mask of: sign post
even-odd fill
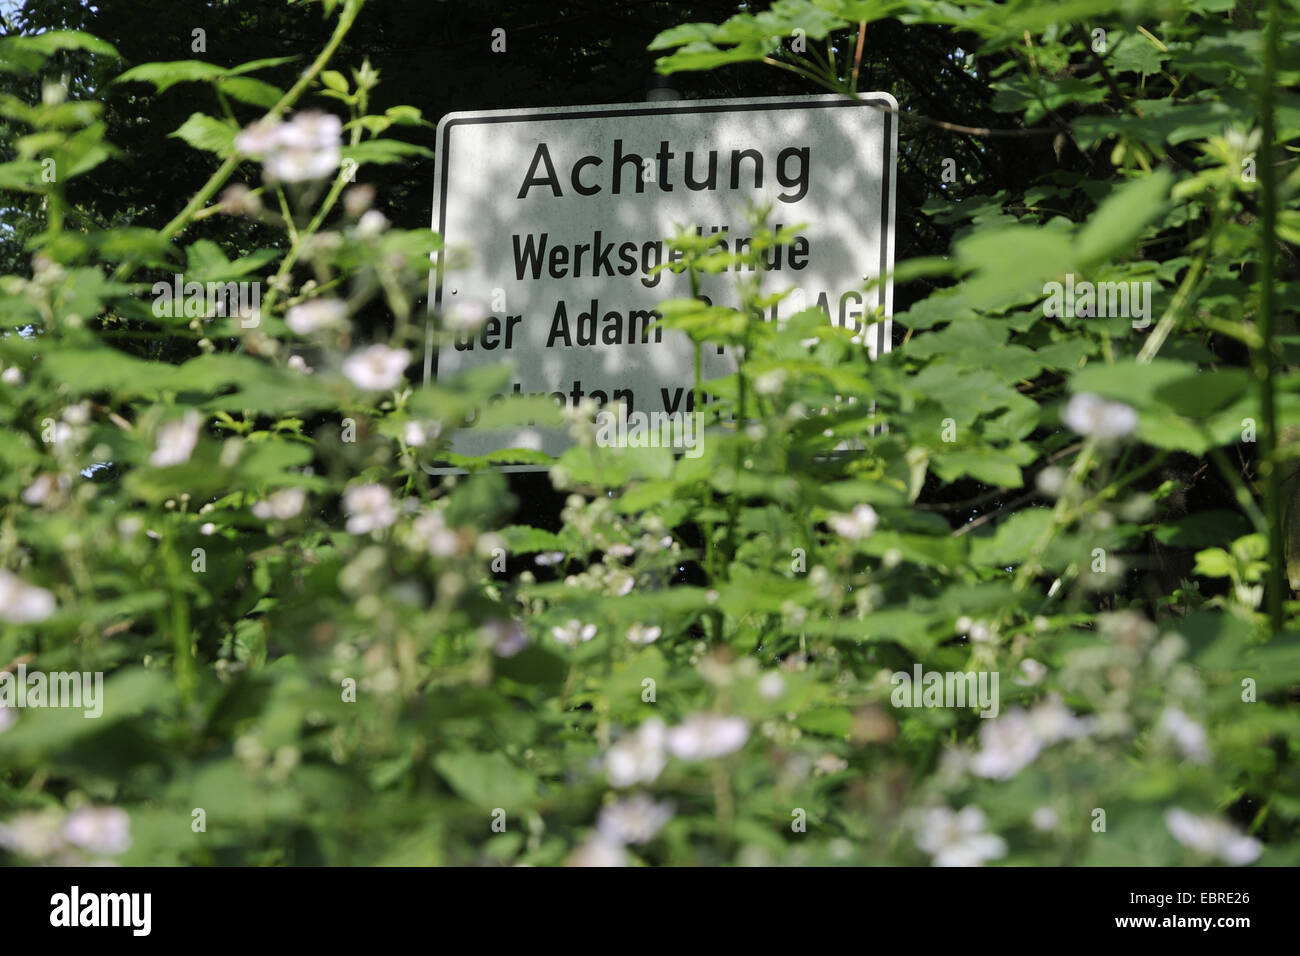
[[[438,124],[433,227],[445,240],[431,275],[430,309],[490,313],[482,328],[436,347],[431,323],[425,364],[426,380],[486,364],[510,363],[514,368],[512,394],[550,394],[560,401],[623,402],[629,412],[682,412],[693,404],[693,352],[685,334],[649,328],[657,302],[690,295],[686,277],[653,267],[670,260],[663,240],[681,229],[707,235],[723,231],[731,251],[747,245],[746,205],[771,203],[770,226],[800,227],[793,243],[764,254],[765,288],[800,290],[777,317],[820,304],[837,325],[861,330],[872,358],[889,350],[893,284],[887,280],[865,293],[863,284],[893,271],[897,131],[892,96],[873,92],[856,101],[833,95],[685,101],[453,113]],[[528,429],[458,433],[452,451],[469,456],[518,446],[558,454],[571,442],[562,430]],[[735,304],[735,273],[705,276],[701,293],[716,305]],[[707,379],[735,372],[735,362],[725,350],[705,349],[702,373]],[[446,269],[448,253],[464,251],[465,264]],[[861,326],[881,306],[885,320]]]

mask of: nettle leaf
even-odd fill
[[[186,248],[187,262],[187,272],[202,276],[222,271],[230,265],[219,245],[211,240],[201,239],[192,243]]]
[[[986,419],[982,427],[984,436],[991,441],[1017,441],[1026,437],[1040,423],[1041,409],[1037,402],[1023,395],[1016,395],[1007,410],[990,419]]]
[[[293,484],[293,474],[288,470],[304,466],[313,459],[313,449],[304,443],[271,440],[253,444],[238,466],[239,473],[251,483],[272,485]]]
[[[1019,298],[1040,296],[1045,281],[1068,270],[1073,260],[1073,247],[1067,223],[1046,227],[1018,226],[979,231],[956,244],[958,266],[974,274],[966,279],[955,298],[963,306],[976,309],[990,309],[1005,305]]]
[[[104,679],[100,701],[103,707],[102,715],[95,719],[86,719],[86,708],[66,707],[27,709],[24,713],[24,719],[0,737],[0,751],[7,763],[39,759],[48,760],[50,755],[147,712],[168,708],[175,695],[174,686],[161,671],[129,666]]]
[[[1247,520],[1237,512],[1221,510],[1213,510],[1189,515],[1161,525],[1155,528],[1154,535],[1161,543],[1171,547],[1206,547],[1218,542],[1233,540],[1248,533],[1250,529]]]
[[[117,59],[121,58],[115,47],[111,44],[90,34],[79,31],[52,30],[33,36],[12,36],[0,38],[0,72],[19,73],[35,73],[48,57],[62,50],[80,50]]]
[[[423,118],[422,112],[417,108],[405,105],[400,105],[387,108],[384,114],[392,123],[400,125],[429,125]]]
[[[742,312],[722,306],[712,306],[695,299],[675,299],[661,302],[656,309],[661,315],[650,327],[680,330],[687,333],[693,340],[729,342],[743,334],[750,321]]]
[[[145,63],[130,69],[116,78],[113,82],[146,82],[154,85],[156,92],[162,93],[176,84],[187,82],[215,82],[223,92],[241,101],[266,108],[275,104],[283,94],[272,85],[259,80],[244,77],[244,74],[290,62],[298,58],[291,56],[259,59],[231,68],[227,68],[203,61],[189,60]]]
[[[1072,338],[1063,340],[1035,350],[1035,357],[1044,367],[1059,370],[1069,370],[1078,369],[1095,350],[1093,343],[1081,338]]]
[[[1128,249],[1165,207],[1172,182],[1171,174],[1162,169],[1134,180],[1113,192],[1081,228],[1076,229],[1067,221],[1059,217],[1042,226],[1017,225],[980,229],[955,242],[956,267],[969,275],[956,291],[947,292],[948,305],[983,310],[1036,301],[1044,292],[1045,283],[1068,272],[1088,271]],[[915,325],[916,306],[899,318],[905,323]]]
[[[922,567],[937,568],[947,573],[961,566],[966,561],[968,546],[966,538],[955,538],[947,534],[942,536],[900,533],[892,531],[878,531],[859,546],[863,552],[880,558],[895,548],[902,559]]]
[[[807,711],[796,718],[796,725],[805,732],[844,739],[849,737],[854,721],[852,712],[846,707],[822,707]]]
[[[215,80],[228,75],[228,70],[215,64],[196,60],[183,60],[179,61],[145,63],[130,69],[116,78],[113,82],[117,83],[130,82],[147,82],[154,85],[156,92],[161,93],[178,83]]]
[[[267,264],[280,256],[282,251],[273,249],[262,249],[234,261],[227,260],[220,246],[210,240],[198,240],[186,247],[187,264],[186,279],[207,283],[229,281],[260,270]]]
[[[535,685],[559,685],[563,683],[569,671],[569,664],[554,653],[533,643],[515,656],[496,660],[494,667],[496,673],[522,684]]]
[[[236,76],[278,66],[298,60],[300,56],[293,55],[287,56],[264,58],[246,62],[228,70],[227,75]]]
[[[1193,364],[1169,359],[1158,359],[1146,365],[1131,361],[1109,364],[1093,363],[1076,373],[1070,380],[1070,390],[1075,393],[1088,392],[1135,407],[1139,411],[1137,433],[1140,439],[1160,448],[1203,454],[1211,448],[1233,441],[1239,433],[1241,417],[1234,402],[1244,397],[1250,380],[1243,371],[1235,370],[1218,383],[1213,382],[1216,373],[1198,372]],[[1198,387],[1204,384],[1204,393],[1198,395]]]
[[[763,59],[776,44],[759,41],[749,41],[724,50],[716,47],[710,43],[693,43],[685,46],[673,54],[656,60],[656,71],[666,75],[678,72],[708,70],[736,63],[759,61]]]
[[[1081,148],[1090,148],[1098,142],[1119,134],[1131,136],[1153,149],[1163,149],[1164,144],[1176,145],[1186,141],[1219,134],[1237,118],[1234,109],[1220,100],[1205,98],[1175,102],[1171,100],[1137,100],[1132,105],[1143,114],[1140,120],[1127,116],[1089,115],[1078,117],[1071,124]]]
[[[993,533],[973,539],[971,546],[971,558],[974,563],[986,566],[1006,566],[1017,565],[1027,558],[1031,549],[1052,526],[1053,516],[1050,508],[1029,508],[1011,515],[999,523]]]
[[[496,465],[531,465],[550,466],[556,460],[542,451],[524,448],[509,448],[491,452],[478,456],[467,456],[449,452],[438,452],[439,464],[445,464],[449,466],[473,471]]]
[[[1196,556],[1195,573],[1210,577],[1229,577],[1236,568],[1236,562],[1228,552],[1221,548],[1215,547],[1198,552]]]
[[[341,153],[343,159],[351,159],[362,165],[369,163],[380,165],[398,163],[414,156],[429,158],[433,156],[432,151],[423,146],[390,139],[374,139],[343,147]]]
[[[531,774],[515,765],[504,755],[498,752],[484,753],[462,751],[440,753],[433,758],[433,767],[459,795],[482,809],[490,810],[497,807],[516,808],[530,808],[537,799],[535,778]]]
[[[938,403],[959,425],[972,423],[979,415],[1010,406],[1020,394],[991,372],[981,369],[958,368],[951,364],[937,363],[930,365],[908,382],[920,394]]]
[[[235,125],[208,115],[196,112],[192,114],[186,122],[174,132],[169,135],[183,140],[193,148],[214,153],[223,159],[232,154],[234,138],[239,131]]]
[[[481,410],[472,427],[476,428],[489,429],[520,425],[539,427],[560,427],[565,423],[559,404],[550,396],[507,395],[503,399],[491,402]]]
[[[553,532],[522,525],[513,525],[501,529],[499,533],[503,538],[509,551],[514,554],[529,554],[544,551],[564,551],[568,547],[561,538]]]
[[[1015,446],[1007,450],[991,448],[949,451],[936,451],[931,458],[931,469],[946,481],[955,481],[964,476],[972,477],[991,485],[1012,488],[1022,487],[1023,481],[1021,468],[1032,460],[1034,454],[1021,446]]]
[[[1136,433],[1138,438],[1157,447],[1173,451],[1184,451],[1197,455],[1204,454],[1217,443],[1206,429],[1189,420],[1164,409],[1144,411],[1139,417]]]
[[[8,189],[24,191],[39,191],[42,187],[42,164],[36,160],[25,161],[13,161],[0,164],[0,189]]]
[[[269,108],[278,103],[284,94],[282,90],[271,84],[254,78],[234,76],[221,79],[218,84],[218,89],[226,95],[245,103],[263,108]]]
[[[1203,418],[1231,404],[1246,393],[1252,382],[1251,376],[1243,369],[1225,368],[1214,371],[1197,372],[1168,382],[1155,389],[1154,397],[1179,415],[1191,418]]]
[[[1075,373],[1070,380],[1070,390],[1075,393],[1094,393],[1106,398],[1142,408],[1149,407],[1157,402],[1156,392],[1164,386],[1198,374],[1194,365],[1167,359],[1156,359],[1146,365],[1132,360],[1108,364],[1091,363]]]
[[[102,391],[118,394],[135,394],[156,395],[163,389],[180,385],[184,380],[180,367],[145,361],[109,348],[96,348],[83,350],[65,349],[51,353],[43,359],[43,372],[58,381],[73,395],[82,395]]]
[[[1000,112],[1023,113],[1025,125],[1035,125],[1047,117],[1048,112],[1072,104],[1089,105],[1102,102],[1109,92],[1097,77],[1082,79],[1075,77],[1065,77],[1059,80],[1045,82],[1020,76],[1015,76],[995,84],[997,91],[992,103],[992,108]]]
[[[1114,73],[1131,72],[1147,75],[1159,73],[1163,64],[1171,56],[1168,51],[1162,51],[1146,36],[1139,32],[1121,34],[1106,58],[1106,62]]]
[[[1143,175],[1116,189],[1093,214],[1079,232],[1076,256],[1080,267],[1086,271],[1128,249],[1142,233],[1145,227],[1159,216],[1165,207],[1173,180],[1172,174],[1163,168],[1152,173]]]
[[[843,17],[805,0],[776,0],[768,10],[755,14],[746,12],[737,14],[720,24],[696,23],[681,25],[660,33],[649,45],[650,51],[681,47],[676,53],[655,61],[658,72],[665,74],[688,70],[704,70],[734,63],[761,60],[795,34],[796,29],[810,39],[820,40],[832,31],[850,25]],[[871,20],[888,11],[880,8]]]

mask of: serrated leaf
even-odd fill
[[[211,81],[227,75],[227,69],[211,63],[195,60],[145,63],[130,69],[116,78],[114,83],[133,82],[147,82],[154,85],[156,92],[162,93],[174,85],[184,82]]]
[[[1158,169],[1117,188],[1090,217],[1079,233],[1077,255],[1080,267],[1085,271],[1124,252],[1135,242],[1147,225],[1160,215],[1166,205],[1174,177],[1168,170]]]
[[[391,164],[401,162],[412,156],[418,156],[428,158],[433,156],[433,152],[423,146],[390,139],[374,139],[341,148],[342,159],[351,159],[360,164]]]
[[[221,79],[218,84],[218,89],[223,93],[242,102],[266,109],[275,105],[284,95],[283,91],[271,84],[251,77],[232,76]]]
[[[1052,510],[1045,508],[1029,508],[1011,515],[999,523],[991,535],[975,538],[971,546],[971,558],[973,563],[988,566],[1009,566],[1021,563],[1028,555],[1032,547],[1052,525]]]
[[[211,116],[197,112],[192,114],[182,126],[169,135],[183,140],[193,148],[214,153],[223,159],[232,154],[234,138],[238,131],[234,125]]]

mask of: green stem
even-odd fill
[[[276,118],[297,101],[310,84],[325,67],[356,19],[364,0],[347,0],[330,40],[320,54],[294,85],[266,114],[266,119]],[[240,163],[241,157],[233,155],[226,159],[181,211],[158,232],[165,241],[170,241],[178,235],[226,182]],[[140,264],[135,260],[126,260],[115,270],[114,279],[120,281],[133,272]]]
[[[1208,452],[1224,478],[1232,488],[1237,503],[1251,520],[1256,532],[1263,534],[1267,533],[1267,520],[1237,472],[1232,466],[1226,455],[1221,448],[1213,448]]]
[[[194,690],[194,673],[193,652],[188,601],[183,574],[175,548],[176,540],[164,541],[161,549],[170,595],[170,627],[173,647],[175,680],[183,703],[187,707],[193,702]]]
[[[1012,588],[1018,592],[1024,590],[1038,572],[1037,566],[1051,541],[1058,531],[1072,519],[1070,502],[1082,485],[1083,479],[1092,463],[1096,445],[1094,439],[1088,439],[1067,476],[1066,482],[1054,509],[1050,525],[1034,544],[1029,553],[1018,569]]]
[[[1204,245],[1193,264],[1189,269],[1169,305],[1139,353],[1137,360],[1140,364],[1150,364],[1175,326],[1178,318],[1201,275],[1213,245],[1220,221],[1220,216],[1216,213],[1211,227],[1205,239]]]
[[[811,81],[835,93],[845,92],[840,84],[807,69],[772,57],[764,57],[762,61],[766,64],[788,71]]]
[[[1266,607],[1273,635],[1280,633],[1283,625],[1284,568],[1281,470],[1277,455],[1278,437],[1274,378],[1277,365],[1274,301],[1276,222],[1276,181],[1272,155],[1275,136],[1274,105],[1279,12],[1276,0],[1268,0],[1260,97],[1262,155],[1259,165],[1259,180],[1261,192],[1261,242],[1259,324],[1263,347],[1255,368],[1260,379],[1262,414],[1261,443],[1261,471],[1265,481],[1265,509],[1268,519],[1269,566],[1266,587]]]

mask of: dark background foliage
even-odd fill
[[[689,99],[811,92],[807,81],[760,65],[744,64],[659,78],[648,45],[658,33],[683,22],[721,22],[737,9],[735,3],[628,0],[553,3],[534,0],[494,0],[469,4],[422,0],[377,0],[354,27],[339,50],[340,63],[369,59],[380,75],[376,109],[404,103],[419,108],[431,124],[450,111],[643,101],[651,87],[665,83]],[[98,4],[29,0],[15,19],[21,30],[80,29],[112,42],[124,58],[123,66],[196,57],[225,67],[260,58],[291,56],[297,59],[264,75],[285,87],[328,38],[332,25],[315,5],[270,4],[256,0],[159,4],[144,0],[112,0]],[[944,254],[966,219],[921,214],[926,204],[965,200],[1011,202],[1044,175],[1079,186],[1072,212],[1078,219],[1093,203],[1088,184],[1110,173],[1105,156],[1082,153],[1067,135],[981,137],[918,121],[905,124],[900,136],[896,260]],[[162,226],[218,163],[170,135],[193,112],[221,113],[216,95],[203,84],[179,84],[159,95],[142,83],[104,85],[109,77],[91,72],[80,50],[62,55],[76,90],[96,89],[106,100],[107,139],[122,148],[122,157],[73,182],[69,199],[100,226]],[[992,110],[993,91],[981,79],[1007,63],[1005,53],[979,58],[971,72],[956,65],[975,39],[931,25],[908,27],[891,20],[872,24],[863,47],[860,88],[889,90],[904,111],[959,126],[1006,128],[1015,118]],[[368,168],[380,208],[399,227],[416,228],[430,220],[433,159]],[[943,510],[956,526],[1014,503],[972,479],[944,485],[931,475],[919,503]],[[1181,514],[1216,506],[1229,492],[1212,474],[1197,473],[1188,455],[1150,480],[1149,487],[1174,477],[1188,486],[1178,499]],[[268,230],[231,217],[212,217],[190,228],[189,238],[207,237],[226,245],[229,255],[280,240]],[[556,529],[562,498],[539,476],[513,476],[511,486],[525,504],[520,520]],[[0,234],[0,261],[8,271],[22,271],[31,209],[9,204],[0,214],[11,227]],[[1190,555],[1167,553],[1152,541],[1152,567],[1167,592],[1190,570]],[[935,286],[923,279],[897,288],[896,312],[929,294]],[[836,59],[848,67],[854,36],[834,35]],[[943,183],[942,163],[951,156],[963,172],[960,183]],[[408,131],[406,139],[434,149],[433,126]],[[508,34],[505,54],[491,52],[492,31],[500,26]],[[206,30],[206,53],[191,54],[192,30]],[[1084,77],[1098,68],[1083,55],[1069,69]],[[377,307],[358,321],[385,322]],[[256,116],[253,108],[234,105],[246,121]],[[1048,393],[1056,383],[1046,375],[1037,385]],[[896,347],[906,331],[895,325]]]

